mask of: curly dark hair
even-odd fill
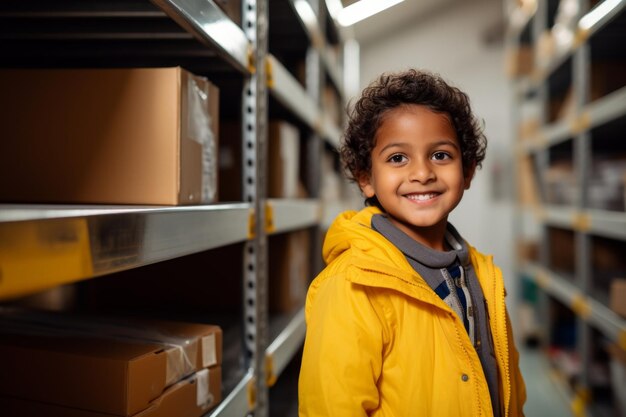
[[[411,69],[400,73],[385,73],[363,90],[362,94],[348,114],[349,121],[340,150],[341,159],[348,179],[356,182],[364,175],[370,176],[371,168],[371,153],[375,145],[375,135],[387,112],[402,105],[411,104],[424,105],[434,112],[447,114],[454,128],[461,147],[464,175],[468,176],[472,167],[481,167],[486,151],[487,141],[481,125],[472,112],[468,96],[457,88],[448,84],[438,75],[425,71]],[[365,201],[371,205],[379,205],[374,196],[374,201]]]

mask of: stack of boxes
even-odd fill
[[[4,127],[3,139],[0,143],[0,201],[12,203],[162,205],[171,206],[217,202],[217,164],[219,117],[219,90],[212,83],[179,67],[168,68],[0,70],[1,104],[0,122]],[[222,333],[219,326],[142,320],[81,319],[64,315],[14,315],[2,309],[0,316],[0,410],[12,416],[132,417],[201,416],[221,401],[221,381]],[[29,271],[54,285],[57,273],[89,276],[92,272],[89,257],[89,236],[82,219],[77,219],[76,234],[67,245],[68,259],[86,259],[84,263],[73,265],[61,256],[58,247],[53,253],[60,262],[58,271],[39,270],[35,259],[20,259],[21,246],[45,245],[45,228],[33,229],[33,235],[15,235],[15,253],[4,254],[3,267],[29,265]]]
[[[132,417],[163,417],[176,416],[199,417],[215,406],[221,399],[222,332],[219,326],[212,325],[139,319],[120,319],[70,316],[65,314],[22,312],[3,316],[0,337],[0,408],[13,416]]]
[[[230,200],[241,201],[241,153],[240,126],[235,127],[236,135],[226,135],[224,149],[218,149],[219,123],[219,90],[210,82],[179,67],[169,68],[0,70],[0,101],[4,110],[0,114],[0,122],[4,127],[4,138],[0,143],[0,203],[162,205],[171,206],[212,203]],[[77,417],[194,417],[203,415],[221,400],[222,331],[218,326],[157,321],[86,319],[51,313],[43,321],[28,314],[19,319],[0,311],[0,410],[14,417],[40,416]],[[290,311],[303,305],[309,276],[309,232],[301,231],[271,237],[271,310],[278,312]],[[269,128],[269,197],[289,199],[307,197],[300,180],[300,129],[284,121],[274,121]],[[90,244],[86,225],[78,224],[77,231],[83,249]],[[232,150],[230,171],[218,168],[219,160]],[[79,264],[80,276],[90,276],[92,263]],[[41,271],[42,279],[54,278],[54,271]],[[228,9],[239,2],[219,2]],[[68,265],[60,265],[59,271],[67,271]]]

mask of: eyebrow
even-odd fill
[[[432,144],[432,147],[436,147],[446,145],[451,146],[457,149],[460,149],[460,147],[457,142],[458,141],[447,139],[442,139]],[[401,148],[405,146],[406,146],[406,144],[402,142],[393,142],[386,145],[379,151],[379,155],[383,154],[387,149],[397,147]]]

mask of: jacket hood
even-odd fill
[[[383,270],[395,273],[403,271],[402,275],[407,275],[407,271],[411,271],[410,274],[415,274],[402,252],[394,246],[390,244],[384,236],[371,227],[372,215],[383,213],[376,207],[367,207],[359,211],[347,211],[339,215],[328,230],[323,247],[323,257],[326,263],[330,263],[346,252],[351,252],[372,268],[375,264],[384,265]]]
[[[367,207],[360,211],[346,211],[338,215],[331,225],[327,233],[324,241],[322,253],[324,261],[328,264],[353,247],[357,248],[365,253],[371,252],[375,247],[380,235],[376,231],[371,228],[371,219],[373,215],[381,212],[377,207]]]

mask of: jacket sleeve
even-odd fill
[[[328,416],[354,417],[367,415],[379,405],[379,393],[377,387],[377,381],[381,373],[383,344],[383,331],[381,321],[371,301],[366,288],[350,282],[339,275],[316,279],[310,287],[306,305],[307,328],[299,382],[299,417]]]
[[[519,366],[519,353],[515,345],[509,316],[507,311],[507,337],[509,341],[509,365],[511,381],[511,394],[509,412],[509,417],[524,417],[523,407],[526,400],[526,391],[525,384]]]

